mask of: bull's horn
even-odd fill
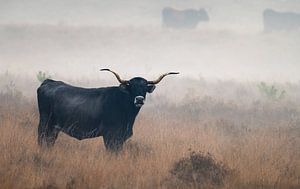
[[[100,71],[108,71],[114,74],[119,82],[122,84],[126,84],[128,82],[126,80],[122,80],[119,75],[115,72],[109,69],[100,69]]]
[[[158,84],[165,76],[173,74],[179,74],[179,72],[170,72],[168,73],[163,74],[156,80],[152,81],[148,81],[148,84]]]

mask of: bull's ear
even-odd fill
[[[147,87],[147,91],[148,93],[152,93],[156,87],[156,86],[152,84],[148,84]]]
[[[124,90],[128,91],[129,89],[129,84],[127,83],[125,84],[120,84],[119,87],[123,90]]]

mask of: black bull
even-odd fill
[[[155,88],[155,84],[159,83],[164,77],[170,74],[179,74],[176,72],[172,72],[161,75],[156,81],[148,81],[140,77],[136,77],[130,80],[122,80],[118,74],[108,69],[103,69],[100,71],[109,71],[113,73],[121,84],[119,86],[98,88],[82,88],[72,86],[60,81],[56,81],[48,79],[43,82],[37,91],[38,105],[40,116],[40,120],[38,128],[38,144],[42,146],[53,146],[60,131],[79,140],[103,136],[103,138],[106,149],[114,151],[120,150],[125,141],[132,136],[133,132],[132,130],[135,119],[146,97],[146,92],[151,93]]]

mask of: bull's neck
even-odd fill
[[[128,107],[129,107],[129,111],[128,113],[132,116],[136,117],[139,112],[141,108],[142,107],[136,107],[134,103],[134,97],[133,97],[128,93],[124,95],[127,97],[124,99],[128,99],[126,100],[125,100]]]

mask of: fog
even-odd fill
[[[300,149],[300,30],[278,31],[268,31],[264,29],[263,10],[268,9],[284,12],[300,13],[300,0],[0,0],[0,180],[0,188],[44,188],[230,188],[300,188],[300,151],[294,149]],[[92,90],[78,94],[81,90],[55,87],[50,83],[39,90],[39,104],[37,98],[37,89],[45,77],[38,78],[38,73],[45,73],[55,80],[61,80],[69,84],[86,88],[119,85],[113,73],[98,71],[102,68],[109,68],[119,73],[123,80],[138,76],[153,80],[163,73],[176,70],[181,74],[167,76],[157,85],[154,92],[146,96],[147,100],[141,111],[134,108],[133,97],[137,97],[130,87],[127,94],[111,90]],[[210,22],[200,22],[195,29],[169,29],[162,25],[162,10],[166,7],[181,9],[206,9]],[[104,135],[112,140],[105,145],[121,144],[126,139],[123,150],[117,153],[107,153],[101,138],[80,141],[68,136],[64,132],[82,137]],[[55,146],[48,150],[38,147],[37,142],[41,135],[48,143],[56,139],[56,132],[60,132]],[[294,16],[300,22],[300,14],[287,14]],[[133,129],[129,128],[134,121]],[[136,118],[134,112],[139,112]]]
[[[152,79],[167,71],[177,71],[182,72],[180,78],[196,78],[248,81],[264,81],[299,82],[300,78],[300,31],[284,31],[267,33],[263,31],[262,15],[263,9],[270,8],[279,11],[285,11],[300,12],[300,3],[296,0],[223,0],[151,1],[141,0],[119,1],[115,0],[105,1],[90,0],[86,1],[74,0],[0,0],[0,74],[7,73],[19,74],[35,78],[36,73],[40,70],[48,72],[54,79],[69,78],[78,80],[82,78],[97,79],[113,79],[111,75],[99,72],[99,68],[111,68],[127,79],[136,76],[141,76]],[[193,8],[206,8],[210,18],[208,23],[200,23],[195,30],[175,30],[162,28],[161,11],[166,6],[174,7],[178,9]]]

